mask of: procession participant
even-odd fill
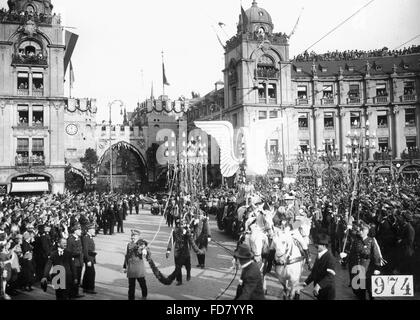
[[[170,237],[168,244],[166,256],[167,260],[168,258],[173,246],[174,250],[174,256],[176,271],[175,269],[176,274],[177,286],[182,285],[182,266],[185,266],[187,273],[187,281],[190,281],[191,277],[191,268],[190,251],[189,236],[189,232],[185,226],[181,224],[180,218],[177,218],[175,222],[175,228]]]
[[[412,215],[408,211],[404,211],[402,214],[403,221],[402,222],[401,238],[398,240],[399,246],[401,249],[401,266],[400,270],[402,274],[413,275],[414,273],[414,251],[415,231],[412,224],[414,221]]]
[[[25,291],[31,292],[33,290],[32,287],[35,281],[35,268],[33,260],[33,247],[30,243],[32,238],[27,230],[23,235],[23,241],[21,246],[22,252],[22,258],[20,259],[20,263],[22,267],[22,273],[21,271],[22,278],[21,283]]]
[[[117,222],[117,233],[124,233],[123,228],[123,222],[125,219],[124,206],[122,202],[118,202],[117,206],[115,207],[114,208],[114,212],[116,212]]]
[[[132,212],[134,203],[133,199],[134,195],[133,195],[131,196],[130,196],[128,201],[129,213],[131,215],[134,213]]]
[[[195,218],[191,222],[190,226],[193,231],[193,240],[199,249],[204,251],[204,253],[197,254],[198,263],[197,267],[204,269],[205,267],[205,252],[208,248],[208,244],[211,240],[211,231],[209,225],[209,221],[208,217],[204,214],[202,210],[198,209]]]
[[[140,205],[139,197],[135,195],[133,203],[135,210],[135,211],[138,216],[139,212],[139,203]],[[144,209],[144,203],[145,202],[141,201],[142,204],[142,209]],[[140,201],[141,200],[142,200],[142,195],[140,195]]]
[[[348,257],[349,263],[349,268],[351,275],[350,283],[353,284],[353,279],[357,276],[361,279],[366,280],[357,288],[353,288],[353,291],[360,300],[367,300],[366,293],[372,298],[371,285],[371,276],[380,274],[380,269],[383,264],[383,262],[380,250],[375,238],[368,237],[370,227],[364,221],[360,221],[359,228],[355,237],[353,240]],[[341,253],[341,258],[346,257],[346,253]],[[358,267],[360,270],[353,270],[354,267]]]
[[[333,256],[328,250],[328,236],[321,233],[315,241],[315,245],[317,250],[317,257],[316,259],[310,275],[308,277],[303,284],[304,287],[314,282],[314,288],[313,293],[315,297],[319,300],[335,300],[336,293],[335,274],[336,276],[335,267],[335,261]]]
[[[108,223],[108,226],[109,234],[112,235],[114,234],[115,222],[116,215],[114,214],[114,210],[113,205],[111,200],[110,198],[107,202],[106,215],[106,219]]]
[[[95,279],[96,273],[94,265],[96,264],[96,256],[97,254],[95,248],[95,244],[93,239],[96,235],[96,229],[94,224],[91,224],[87,226],[87,230],[88,228],[87,234],[82,237],[83,254],[85,265],[85,269],[82,284],[82,286],[84,293],[92,294],[96,294],[95,289]]]
[[[127,273],[127,277],[129,282],[128,299],[131,300],[135,300],[135,294],[136,282],[137,280],[141,288],[142,294],[142,299],[144,300],[147,298],[148,292],[145,276],[145,267],[144,263],[146,255],[147,247],[148,243],[144,240],[140,238],[140,230],[131,230],[131,241],[132,242],[128,243],[124,261],[123,270],[124,273]]]
[[[57,301],[58,300],[69,300],[71,296],[71,292],[74,286],[78,284],[77,277],[77,272],[74,263],[72,255],[67,249],[67,240],[63,238],[59,241],[57,249],[53,250],[47,261],[44,271],[44,275],[41,281],[42,288],[45,292],[47,288],[47,280],[49,276],[51,269],[58,266],[63,267],[65,271],[65,283],[64,287],[60,282],[60,287],[54,288]],[[53,280],[55,276],[60,275],[60,273],[53,273],[51,276]]]
[[[41,224],[43,225],[38,225],[38,234],[35,238],[34,247],[34,258],[36,269],[36,279],[39,281],[43,276],[46,263],[51,252],[53,248],[53,243],[49,234],[51,229],[49,225],[45,225]]]
[[[11,297],[6,293],[6,289],[7,285],[11,278],[12,272],[11,263],[13,256],[13,252],[9,251],[10,245],[10,241],[5,240],[5,232],[0,237],[0,300],[11,300]]]
[[[80,224],[75,224],[72,229],[72,234],[68,237],[67,242],[67,250],[71,253],[76,270],[75,277],[78,283],[73,285],[70,291],[70,298],[80,298],[84,296],[79,294],[79,287],[81,283],[81,279],[84,259],[82,242],[80,236],[81,238],[81,228]]]
[[[239,261],[240,267],[242,270],[241,276],[237,290],[236,295],[234,300],[265,300],[263,285],[263,281],[261,273],[257,263],[253,259],[253,255],[249,246],[245,244],[240,244],[234,253],[234,257]]]
[[[127,216],[128,210],[128,202],[126,197],[128,196],[124,196],[124,197],[120,204],[121,204],[123,213],[123,220],[125,221]]]
[[[173,227],[174,221],[175,218],[176,220],[176,217],[179,217],[179,208],[174,197],[172,197],[169,204],[167,209],[166,214],[167,223],[168,227]]]

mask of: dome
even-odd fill
[[[33,0],[29,1],[25,0],[8,0],[8,5],[10,10],[19,12],[24,11],[35,14],[51,14],[53,9],[53,4],[52,6],[51,0]]]
[[[251,8],[250,8],[245,12],[248,19],[248,23],[250,24],[251,28],[252,29],[248,31],[255,31],[256,29],[256,25],[265,27],[267,33],[268,32],[272,32],[273,28],[273,25],[271,16],[268,12],[268,11],[262,8],[258,7],[257,1],[253,1],[252,4]],[[240,16],[239,27],[242,27],[242,19]]]
[[[246,9],[246,14],[249,20],[249,23],[253,24],[254,23],[260,23],[272,25],[272,21],[271,16],[265,9],[261,8],[259,8],[256,1],[253,1],[252,6],[252,7],[247,10]]]

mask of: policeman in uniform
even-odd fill
[[[360,221],[358,230],[352,243],[348,257],[349,263],[349,269],[351,276],[351,280],[350,282],[353,288],[353,291],[360,300],[367,300],[366,292],[372,299],[371,284],[371,276],[380,274],[380,269],[384,264],[379,246],[375,238],[368,236],[370,228],[368,224],[363,221]],[[346,257],[347,253],[341,253],[340,255],[342,259]],[[355,276],[366,281],[356,281]],[[354,286],[358,284],[357,288]],[[357,267],[358,271],[354,268]]]
[[[148,251],[147,247],[148,243],[144,240],[140,238],[140,230],[131,230],[131,241],[132,242],[128,243],[123,267],[123,272],[127,273],[127,277],[129,282],[129,287],[128,296],[129,300],[135,300],[135,293],[136,281],[138,281],[140,285],[142,292],[142,298],[144,301],[147,297],[148,293],[145,277],[145,267],[144,262],[146,258]]]

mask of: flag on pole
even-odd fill
[[[75,80],[74,73],[74,71],[71,60],[70,61],[70,87],[73,88],[73,84]]]
[[[165,72],[165,67],[163,62],[162,61],[163,76],[163,85],[167,85],[168,86],[170,85],[167,80]]]
[[[152,101],[154,98],[153,87],[153,83],[152,81],[151,90],[151,97],[150,97]]]
[[[242,27],[242,32],[244,33],[248,32],[248,29],[249,21],[245,11],[241,5],[241,11]]]
[[[66,46],[64,58],[64,74],[66,74],[67,69],[69,65],[72,55],[79,37],[78,35],[66,30],[65,35],[65,44]]]

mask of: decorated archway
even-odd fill
[[[406,165],[400,169],[400,174],[403,179],[407,182],[412,182],[410,181],[416,180],[420,178],[420,165]]]
[[[112,146],[112,167],[113,189],[123,192],[131,192],[140,191],[147,182],[147,165],[145,159],[138,149],[129,143],[121,141]],[[108,148],[100,158],[98,172],[98,188],[108,189],[110,185],[110,148]]]
[[[389,166],[381,166],[374,169],[374,179],[385,179],[390,180],[394,177],[396,177],[398,176],[398,172],[396,168],[388,165]]]
[[[85,189],[86,183],[86,177],[84,172],[83,171],[72,166],[67,166],[65,172],[65,186],[66,190],[73,192],[81,192]]]

